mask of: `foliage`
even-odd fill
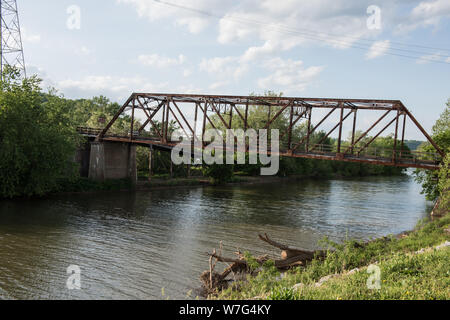
[[[232,165],[220,164],[215,163],[211,165],[203,164],[203,172],[204,176],[209,177],[212,179],[214,184],[221,184],[225,183],[230,182],[233,176],[234,172],[234,166]]]
[[[132,188],[131,180],[127,179],[111,180],[99,181],[95,181],[85,178],[81,178],[74,179],[70,179],[64,178],[59,181],[58,186],[54,191],[57,192],[71,192],[75,193],[80,192],[103,191],[113,191],[128,190]]]
[[[433,139],[440,148],[447,154],[450,150],[450,99],[448,100],[446,108],[437,121],[433,128]],[[438,184],[439,178],[439,171],[427,170],[421,170],[419,169],[415,171],[415,178],[417,182],[422,184],[423,194],[425,194],[427,199],[434,202],[439,196],[440,192]],[[420,147],[420,150],[424,152],[435,152],[434,148],[431,144],[427,143]]]
[[[442,166],[441,171],[440,169],[439,174],[438,179],[439,177],[438,189],[440,197],[439,209],[442,210],[449,211],[450,205],[450,155],[447,155]]]
[[[104,128],[112,119],[119,110],[121,106],[117,103],[111,102],[108,98],[101,96],[90,99],[84,99],[72,100],[66,99],[65,101],[70,107],[69,116],[74,126],[97,128]],[[131,117],[123,113],[115,122],[113,126],[109,129],[111,133],[120,134],[126,134],[130,130],[131,124]],[[137,128],[140,124],[136,120],[135,125]]]
[[[13,71],[6,75],[5,80],[1,82],[0,101],[0,197],[35,196],[40,196],[52,191],[58,187],[58,182],[61,177],[74,178],[76,174],[76,167],[71,160],[74,156],[79,139],[71,123],[68,113],[68,105],[53,91],[43,95],[39,86],[41,80],[34,76],[21,81],[17,78],[18,74]]]
[[[414,151],[418,150],[420,146],[424,143],[423,141],[411,140],[405,140],[404,142],[405,146],[407,146],[410,150]]]

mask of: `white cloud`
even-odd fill
[[[261,58],[275,57],[278,53],[302,46],[327,46],[340,49],[348,49],[360,39],[374,39],[381,31],[367,29],[367,8],[375,3],[371,0],[348,1],[344,0],[252,0],[232,1],[210,0],[166,0],[159,1],[149,0],[117,0],[118,3],[131,5],[135,8],[139,16],[147,18],[152,22],[163,19],[172,20],[175,25],[184,27],[193,33],[198,33],[207,29],[212,30],[211,25],[218,25],[217,41],[221,44],[249,43],[249,47],[242,59],[246,62]],[[437,25],[446,17],[450,17],[450,0],[445,0],[380,0],[375,4],[381,8],[383,32],[392,28],[397,31],[408,32],[420,26]],[[412,6],[407,16],[401,17],[404,9]],[[374,47],[370,49],[374,56],[385,52],[375,51]],[[254,45],[258,40],[261,44]]]
[[[244,75],[248,71],[249,67],[246,63],[244,63],[240,57],[226,56],[228,57],[216,57],[208,59],[203,59],[199,66],[200,70],[207,72],[213,75],[217,78],[226,78],[233,77],[234,79],[238,79]]]
[[[81,46],[80,48],[76,50],[76,53],[79,55],[83,56],[87,56],[91,54],[91,50],[85,46]]]
[[[211,90],[215,90],[226,86],[230,84],[230,82],[228,81],[218,81],[220,82],[215,82],[210,85],[209,88]]]
[[[435,24],[439,18],[446,15],[450,15],[450,2],[447,0],[432,0],[430,1],[425,1],[421,2],[418,6],[413,9],[411,16],[415,19],[421,19],[429,23]]]
[[[434,26],[435,28],[440,23],[442,19],[446,18],[450,18],[450,0],[430,0],[428,1],[423,1],[413,8],[408,18],[408,20],[398,26],[396,31],[400,33],[405,33],[410,32],[420,27]]]
[[[181,65],[185,63],[186,59],[185,56],[180,54],[177,58],[172,58],[161,56],[157,54],[153,54],[149,55],[139,55],[138,60],[142,65],[147,66],[159,68],[164,68]]]
[[[418,59],[416,61],[417,64],[426,64],[435,61],[439,61],[439,62],[443,61],[446,62],[450,62],[450,57],[446,59],[444,55],[440,52],[436,52],[436,53],[428,55],[424,55],[422,56]]]
[[[373,59],[384,55],[390,48],[390,41],[388,40],[384,40],[386,41],[378,41],[373,44],[370,48],[366,55],[366,59]]]
[[[192,75],[192,70],[187,68],[188,69],[184,69],[183,71],[183,75],[184,77],[188,77]]]
[[[147,79],[140,77],[122,77],[103,75],[90,75],[80,79],[68,79],[57,82],[56,87],[66,93],[75,93],[75,95],[80,96],[98,95],[100,94],[122,99],[128,96],[133,92],[158,92],[163,90],[168,87],[168,83],[160,83],[156,84],[152,83]]]
[[[274,58],[265,62],[264,67],[270,71],[270,75],[264,78],[258,80],[258,84],[262,89],[269,90],[279,90],[292,93],[297,93],[305,90],[307,86],[317,78],[324,68],[323,66],[312,66],[304,69],[303,61],[299,60],[292,60],[290,59],[284,60],[280,58]]]
[[[318,0],[314,1],[296,0],[268,0],[262,1],[252,0],[232,1],[210,0],[171,0],[164,4],[165,1],[143,0],[117,0],[118,3],[131,5],[135,8],[139,16],[147,18],[152,22],[164,19],[173,19],[175,25],[186,27],[191,33],[198,33],[204,30],[210,25],[219,23],[219,32],[217,38],[219,43],[226,44],[253,39],[262,40],[265,44],[260,50],[267,50],[269,45],[282,50],[287,50],[300,44],[313,42],[320,45],[326,44],[340,48],[347,47],[362,36],[368,36],[373,34],[366,26],[366,8],[373,2],[369,0],[361,0],[356,4],[343,0]],[[340,37],[326,35],[325,32],[341,35]],[[386,0],[380,0],[384,2],[390,3]]]
[[[186,10],[179,7],[180,6],[194,8],[195,10],[206,11],[216,10],[220,12],[228,6],[227,1],[215,0],[170,0],[166,2],[176,5],[168,5],[158,1],[150,0],[117,0],[118,3],[130,4],[135,8],[139,16],[147,18],[151,21],[155,21],[169,18],[173,18],[176,25],[187,27],[191,33],[198,33],[204,30],[215,18],[190,10]]]
[[[29,32],[28,31],[25,27],[22,27],[21,29],[21,33],[22,39],[24,42],[33,43],[40,43],[41,39],[41,36],[38,34],[33,34]]]
[[[253,61],[269,56],[274,53],[278,51],[277,47],[276,46],[273,42],[269,40],[264,43],[264,45],[259,47],[253,46],[247,49],[247,50],[242,57],[243,61]]]

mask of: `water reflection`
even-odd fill
[[[326,235],[337,242],[346,238],[368,239],[410,229],[431,209],[420,193],[420,187],[407,177],[401,177],[322,181],[308,180],[276,184],[207,188],[185,188],[133,193],[118,193],[60,196],[44,200],[0,202],[0,298],[13,299],[160,299],[162,287],[170,298],[184,298],[189,290],[197,288],[199,275],[207,266],[206,253],[223,241],[229,254],[237,248],[255,253],[277,252],[257,239],[258,232],[268,232],[271,236],[307,249],[317,248],[318,241]],[[82,291],[70,291],[66,290],[67,267],[74,264],[82,268]]]

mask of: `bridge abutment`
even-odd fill
[[[101,181],[119,179],[130,179],[134,185],[137,181],[136,154],[136,146],[128,143],[92,142],[91,147],[89,169],[89,178],[97,181]]]

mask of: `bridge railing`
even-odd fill
[[[356,146],[347,153],[343,153],[350,146],[342,146],[341,148],[343,156],[349,158],[369,159],[386,160],[394,160],[398,162],[411,163],[422,163],[439,164],[442,160],[442,156],[437,153],[418,151],[413,151],[404,149],[395,151],[393,148],[369,147],[364,148]],[[308,150],[306,147],[296,150],[295,154],[315,154],[327,156],[335,156],[339,154],[337,145],[322,144],[320,145],[311,146]]]
[[[354,146],[349,152],[344,153],[350,146],[344,143],[341,147],[341,155],[345,158],[369,159],[387,161],[409,164],[415,164],[422,163],[437,165],[442,162],[442,157],[439,153],[405,150],[400,150],[394,151],[393,148],[369,147]],[[337,145],[323,144],[316,145],[312,144],[306,150],[306,145],[305,145],[294,152],[294,154],[307,154],[320,155],[334,157],[338,157],[339,154]],[[131,138],[142,141],[160,141],[162,138],[157,135],[146,132],[141,133],[138,131],[134,131],[132,137],[131,136],[131,132],[117,133],[118,134],[108,133],[107,137],[127,138]],[[102,129],[83,127],[78,127],[77,130],[80,134],[92,136],[98,136],[102,131]],[[283,153],[288,153],[289,151],[287,147],[282,147],[280,151]],[[167,141],[171,143],[176,141]]]
[[[77,127],[77,132],[84,135],[93,135],[91,136],[97,135],[101,133],[102,129],[91,128],[87,127]]]

